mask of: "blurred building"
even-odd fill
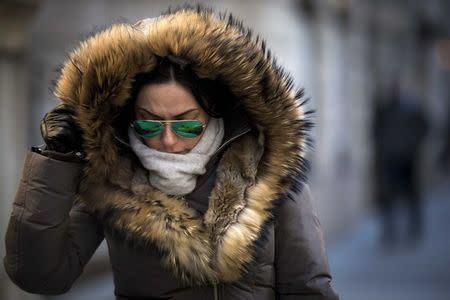
[[[372,173],[373,161],[371,131],[375,93],[384,91],[396,77],[401,78],[400,87],[417,95],[431,123],[432,133],[427,137],[422,164],[425,185],[431,185],[438,176],[435,170],[435,160],[447,134],[445,127],[450,114],[450,62],[450,2],[446,0],[400,0],[396,1],[344,0],[308,0],[246,1],[230,0],[226,1],[197,1],[217,9],[231,12],[263,37],[281,65],[293,75],[296,84],[305,88],[306,96],[311,98],[311,107],[316,109],[315,148],[311,181],[319,215],[328,241],[336,240],[367,216],[373,213],[372,195],[373,183]],[[0,155],[0,235],[3,239],[25,153],[30,146],[42,143],[38,126],[43,114],[58,103],[51,92],[52,82],[58,76],[57,70],[69,51],[90,34],[114,22],[134,22],[142,18],[157,16],[170,5],[176,6],[189,1],[56,0],[2,0],[0,5],[0,131],[2,139]],[[0,299],[39,299],[19,291],[9,283],[4,270],[0,268]],[[99,269],[107,265],[106,251],[101,251],[92,259],[99,262]],[[2,242],[0,257],[4,256],[4,247]]]

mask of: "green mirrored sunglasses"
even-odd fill
[[[197,120],[135,120],[131,125],[137,134],[145,138],[150,138],[154,137],[158,135],[163,131],[165,124],[170,124],[173,131],[179,136],[186,138],[195,138],[199,136],[203,131],[206,125],[202,122]]]

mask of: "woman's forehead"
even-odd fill
[[[162,118],[175,118],[180,117],[185,114],[193,114],[196,112],[202,112],[203,110],[190,92],[185,88],[179,84],[174,82],[162,83],[145,85],[139,92],[136,103],[136,109],[144,113],[150,114]]]
[[[195,98],[190,91],[185,88],[179,84],[170,82],[172,83],[166,83],[150,84],[143,86],[139,93],[137,97],[137,105],[143,107],[152,107],[156,108],[161,107],[169,107],[174,108],[190,106],[195,107],[199,106]]]

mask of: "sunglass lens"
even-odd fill
[[[176,122],[172,123],[172,127],[175,132],[179,135],[186,138],[193,138],[197,137],[202,133],[203,129],[203,123],[200,121],[192,120],[194,121],[184,121]]]
[[[159,122],[150,121],[144,120],[135,120],[133,124],[135,130],[137,134],[145,138],[150,138],[160,134],[163,129],[163,125]]]

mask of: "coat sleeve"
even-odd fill
[[[294,200],[288,199],[280,206],[276,220],[275,227],[275,253],[276,287],[279,300],[337,300],[338,296],[330,285],[331,279],[320,223],[312,205],[312,198],[309,186],[305,184],[301,194],[293,194]]]
[[[73,204],[74,194],[76,190],[77,178],[81,172],[82,165],[78,163],[60,161],[30,151],[26,158],[22,175],[13,205],[5,239],[6,249],[6,254],[4,258],[4,267],[11,280],[22,289],[30,293],[47,294],[60,294],[68,291],[103,239],[103,231],[94,217],[88,213],[81,203]]]

